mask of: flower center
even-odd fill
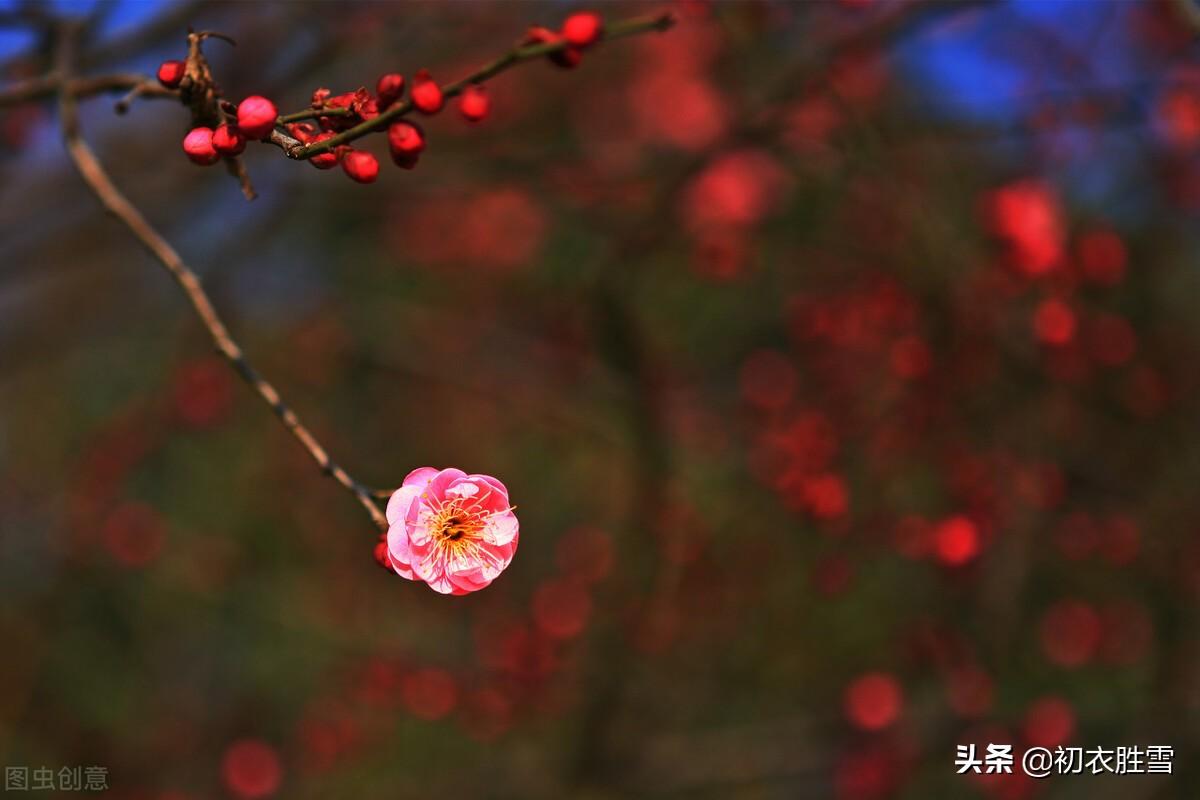
[[[484,525],[486,515],[479,508],[463,509],[459,503],[451,503],[442,509],[435,523],[434,529],[443,542],[452,542],[469,541],[477,537]]]

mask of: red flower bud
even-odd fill
[[[278,115],[277,107],[267,98],[259,96],[251,96],[246,98],[238,105],[237,114],[238,126],[244,135],[249,139],[259,140],[267,138],[274,129]]]
[[[162,85],[167,88],[174,88],[178,87],[186,72],[186,62],[178,60],[167,60],[160,65],[157,72],[157,78]]]
[[[319,131],[313,123],[309,122],[298,122],[285,125],[285,129],[292,137],[305,144],[311,143],[316,138]]]
[[[381,537],[374,549],[374,557],[378,565],[389,571],[393,570],[388,551],[388,545],[385,537]]]
[[[564,22],[562,28],[562,36],[572,47],[583,48],[593,44],[598,41],[603,32],[603,24],[601,16],[594,12],[580,12],[569,15]]]
[[[396,101],[402,96],[405,82],[403,76],[398,73],[387,73],[379,77],[376,87],[377,102],[380,109],[385,109]]]
[[[335,149],[311,157],[309,161],[313,166],[319,169],[330,169],[337,165],[338,161],[338,155]],[[335,134],[332,132],[323,132],[311,140],[312,143],[317,143],[332,138]]]
[[[419,155],[425,149],[426,143],[422,129],[414,123],[402,120],[392,124],[388,129],[388,136],[389,146],[393,156],[403,156],[407,157]]]
[[[442,90],[438,84],[432,79],[427,69],[421,69],[416,73],[410,95],[413,104],[421,113],[430,114],[438,112],[443,107],[444,101]]]
[[[207,166],[215,163],[220,157],[213,145],[213,130],[206,127],[198,127],[193,129],[188,133],[183,141],[183,148],[188,158],[195,163]]]
[[[348,150],[342,158],[342,167],[346,174],[352,179],[360,183],[372,183],[377,179],[379,171],[379,165],[375,156],[366,151]]]
[[[489,98],[483,87],[476,85],[466,87],[461,96],[459,108],[463,117],[469,121],[476,122],[482,120],[488,115],[490,103]]]
[[[212,146],[219,154],[227,156],[235,156],[243,152],[246,146],[246,138],[237,126],[226,124],[222,124],[216,128],[212,135]]]
[[[557,66],[566,69],[574,68],[579,64],[582,58],[582,53],[577,47],[569,46],[563,49],[547,54],[548,59]],[[558,44],[567,41],[559,34],[542,26],[533,26],[529,30],[523,43],[527,45],[542,44]]]

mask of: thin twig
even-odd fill
[[[74,76],[70,81],[69,91],[74,97],[81,98],[109,92],[134,92],[145,97],[178,99],[179,91],[165,88],[154,79],[135,73],[116,73],[83,78]],[[10,85],[0,92],[0,107],[12,106],[53,97],[60,91],[62,80],[56,71],[47,74],[24,80]]]
[[[76,98],[71,91],[72,81],[68,80],[60,83],[59,104],[60,120],[67,150],[80,175],[105,208],[122,222],[142,245],[150,251],[182,289],[221,354],[266,403],[322,470],[353,494],[378,528],[386,531],[388,523],[369,491],[331,460],[323,446],[282,400],[278,391],[252,367],[216,312],[196,273],[186,264],[170,244],[151,226],[140,212],[115,186],[94,153],[80,135]],[[59,75],[70,75],[72,31],[64,28],[58,55]]]
[[[308,159],[386,127],[413,109],[411,98],[398,103],[377,116],[325,140],[307,145],[284,135],[272,135],[267,141],[280,147],[289,158]],[[442,87],[443,99],[448,100],[458,95],[470,85],[480,84],[522,62],[567,50],[568,44],[564,41],[550,43],[518,46],[461,79]],[[653,31],[665,31],[675,23],[675,17],[668,13],[622,21],[609,25],[602,40],[613,40]]]

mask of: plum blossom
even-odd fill
[[[456,468],[438,469],[423,466],[410,473],[388,501],[386,516],[390,526],[387,535],[388,558],[394,571],[406,579],[423,581],[439,593],[459,595],[485,588],[509,565],[517,547],[519,526],[505,486],[497,479],[488,475],[468,474]]]

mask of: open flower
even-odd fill
[[[488,475],[468,474],[454,468],[439,470],[424,466],[411,472],[390,499],[385,513],[390,525],[387,535],[388,556],[393,569],[402,577],[425,582],[437,592],[462,595],[486,587],[510,564],[518,544],[518,521],[509,502],[507,488],[498,480]]]

